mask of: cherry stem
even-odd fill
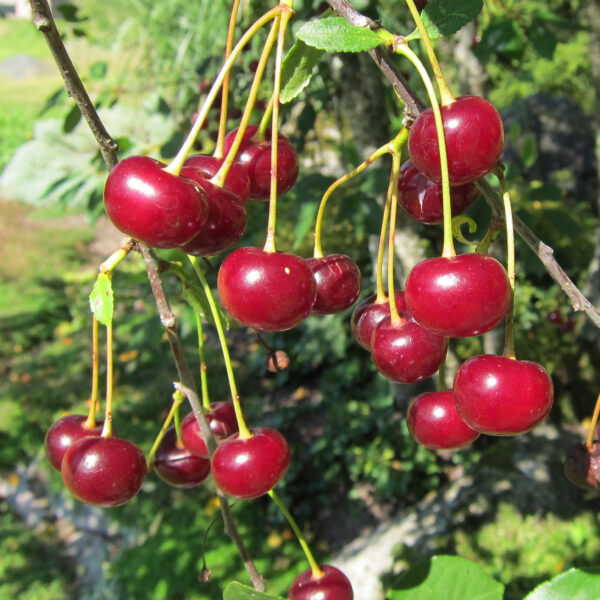
[[[99,366],[98,345],[98,333],[99,327],[97,319],[94,314],[92,317],[92,385],[90,399],[90,403],[88,415],[83,427],[87,429],[93,429],[96,425],[96,411],[98,395]]]
[[[270,53],[275,42],[280,20],[277,14],[262,51],[245,106],[235,137],[222,165],[218,171],[210,181],[217,186],[223,187],[227,175],[233,163],[241,145],[255,105],[259,89]]]
[[[104,261],[99,265],[98,269],[100,273],[108,273],[113,272],[116,267],[132,250],[135,247],[136,243],[133,238],[124,238],[121,243],[118,249],[114,252]]]
[[[401,151],[398,149],[392,153],[392,166],[387,196],[390,203],[390,211],[388,239],[388,262],[387,266],[388,288],[388,300],[390,308],[390,317],[392,326],[401,324],[403,320],[398,312],[395,295],[394,284],[395,239],[398,192],[398,181],[401,163]]]
[[[174,418],[178,420],[179,407],[186,397],[178,388],[172,395],[173,401],[169,412],[160,429],[147,457],[147,467],[149,471],[152,467],[156,452]],[[181,437],[181,431],[180,427],[176,427],[177,435],[177,443],[182,446]]]
[[[385,252],[387,237],[386,235],[389,218],[391,199],[388,194],[384,206],[377,256],[376,269],[376,303],[382,303],[387,300],[383,283],[383,263]]]
[[[451,257],[456,255],[453,242],[452,229],[452,217],[447,155],[443,122],[439,105],[431,80],[425,68],[420,60],[415,53],[411,51],[405,43],[399,43],[395,48],[395,52],[404,56],[410,60],[417,70],[426,88],[433,112],[438,140],[442,185],[443,223],[443,245],[442,256],[447,257]]]
[[[266,131],[270,122],[272,118],[272,113],[274,100],[273,93],[265,110],[260,122],[257,130],[254,136],[256,140],[264,141],[266,137]]]
[[[200,315],[197,311],[195,315],[197,331],[198,339],[198,345],[200,368],[201,390],[202,404],[205,411],[209,411],[211,407],[208,389],[207,372],[207,367],[205,358],[204,343],[204,334],[202,320]]]
[[[353,170],[339,178],[328,187],[323,196],[320,203],[317,214],[315,228],[314,258],[321,258],[324,256],[322,248],[322,226],[325,208],[329,199],[332,194],[338,187],[363,171],[378,158],[390,152],[390,141],[376,150],[364,161]]]
[[[279,7],[274,7],[257,20],[244,34],[235,46],[223,65],[204,102],[200,110],[197,118],[184,143],[171,163],[162,170],[174,175],[179,175],[184,162],[189,154],[192,150],[197,137],[226,76],[232,68],[234,62],[250,39],[267,23],[275,18],[277,18],[281,10]]]
[[[106,325],[106,385],[105,408],[105,417],[101,436],[109,439],[112,435],[113,382],[113,327],[111,322],[110,324]]]
[[[266,252],[272,253],[276,252],[275,234],[276,224],[276,215],[278,180],[278,157],[279,123],[280,94],[281,84],[281,72],[283,57],[285,38],[288,23],[295,13],[289,9],[282,12],[278,34],[277,45],[275,60],[274,79],[272,99],[271,151],[271,169],[269,205],[266,240],[263,249]]]
[[[200,281],[210,307],[211,313],[213,317],[222,351],[234,409],[238,426],[240,439],[247,439],[253,437],[245,421],[241,408],[231,360],[220,314],[211,289],[204,272],[198,261],[197,257],[193,256],[188,257]]]
[[[594,440],[596,429],[600,415],[600,394],[597,398],[593,414],[590,425],[586,442],[586,446],[589,451],[593,450],[594,444]]]
[[[314,557],[307,542],[305,537],[293,517],[274,490],[273,489],[268,492],[268,494],[275,503],[285,517],[297,538],[299,543],[303,550],[312,571],[313,578],[320,578],[324,576],[324,573],[319,566]]]
[[[438,370],[438,391],[446,391],[448,388],[446,381],[446,355],[443,360]]]
[[[218,158],[222,158],[224,151],[224,139],[226,134],[228,110],[229,89],[230,77],[230,71],[228,71],[223,81],[221,93],[221,107],[218,134],[215,150],[213,155]],[[240,2],[240,0],[234,0],[230,16],[227,34],[225,52],[225,60],[229,57],[232,51],[234,40],[236,23]]]
[[[455,102],[455,98],[450,92],[430,40],[426,29],[424,25],[420,14],[415,5],[414,0],[406,0],[409,9],[414,20],[422,40],[424,46],[436,80],[440,94],[442,105],[447,105]]]

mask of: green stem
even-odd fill
[[[116,267],[131,251],[135,245],[135,240],[131,238],[125,238],[118,249],[114,252],[104,261],[98,267],[100,273],[111,273]]]
[[[386,242],[387,238],[386,235],[389,218],[391,199],[392,198],[388,195],[385,202],[380,233],[376,267],[376,303],[382,303],[387,300],[383,283],[383,262],[385,254]]]
[[[587,438],[586,442],[586,446],[590,451],[593,450],[594,444],[594,440],[596,429],[597,424],[600,416],[600,394],[597,398],[592,418],[590,424]]]
[[[170,410],[165,420],[154,441],[150,451],[147,457],[147,467],[149,471],[152,467],[156,452],[174,418],[178,418],[179,407],[185,399],[185,395],[177,389],[172,396],[173,400]],[[180,428],[178,428],[177,443],[182,446],[181,438]]]
[[[270,490],[268,494],[278,507],[285,517],[297,538],[304,552],[313,574],[313,578],[318,578],[323,577],[324,574],[315,559],[305,538],[293,517],[274,490]]]
[[[274,99],[274,95],[272,94],[268,104],[264,112],[254,137],[258,141],[264,141],[266,138],[266,131],[272,118],[272,114]]]
[[[398,193],[398,181],[401,163],[401,152],[398,150],[392,153],[392,167],[387,196],[390,202],[390,212],[388,240],[388,263],[387,267],[388,287],[388,300],[390,308],[390,317],[392,326],[401,324],[403,320],[398,312],[395,295],[394,273],[396,220]]]
[[[102,437],[108,438],[112,436],[112,420],[113,398],[113,328],[112,323],[106,326],[106,386],[105,409],[105,416],[103,428],[101,434]]]
[[[196,311],[195,318],[196,316],[196,321],[198,340],[198,344],[200,367],[201,390],[202,404],[205,411],[209,411],[211,409],[208,389],[207,376],[207,368],[204,349],[204,337],[202,320],[200,315]]]
[[[451,257],[456,255],[453,242],[452,231],[452,219],[450,191],[447,154],[443,122],[439,105],[431,80],[427,72],[419,58],[410,50],[406,44],[398,44],[395,48],[395,52],[408,58],[418,71],[426,88],[433,112],[435,121],[439,149],[442,184],[443,212],[443,247],[442,256]]]
[[[88,415],[83,427],[87,429],[93,429],[96,425],[96,411],[98,396],[99,365],[98,348],[98,333],[99,327],[97,319],[94,314],[92,317],[92,385]]]

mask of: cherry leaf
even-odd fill
[[[294,99],[310,82],[312,75],[313,68],[324,53],[324,51],[314,47],[306,45],[302,40],[297,40],[286,56],[282,64],[280,100],[283,103],[287,103]]]
[[[435,39],[455,33],[465,25],[475,19],[483,8],[483,0],[453,0],[451,3],[446,0],[435,0],[427,4],[421,15],[425,28],[430,39]],[[410,40],[417,39],[421,37],[417,30],[416,30],[405,39]]]
[[[297,32],[297,37],[309,46],[328,52],[360,52],[369,50],[385,43],[384,39],[368,28],[354,26],[341,17],[329,17],[305,23]]]
[[[237,582],[233,581],[226,588],[223,595],[223,600],[284,600],[283,598],[269,594],[257,591],[252,588]]]
[[[534,589],[531,593],[526,596],[524,600],[564,600],[568,598],[570,600],[595,600],[600,597],[600,571],[589,569],[584,570],[572,568],[567,571],[558,575],[549,581],[543,583]]]
[[[90,307],[92,312],[98,321],[100,323],[107,326],[112,324],[114,307],[114,297],[110,273],[100,273],[94,285],[89,297]]]

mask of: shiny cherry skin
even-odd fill
[[[351,320],[351,326],[353,334],[357,342],[364,348],[369,351],[371,350],[371,342],[374,330],[381,321],[390,315],[389,303],[387,298],[378,303],[376,295],[371,295],[361,302],[353,312]],[[404,293],[400,290],[395,290],[395,297],[397,309],[401,314],[405,309]]]
[[[210,462],[208,458],[195,455],[186,448],[177,444],[177,437],[175,427],[170,427],[166,432],[157,449],[153,465],[157,474],[163,481],[172,486],[182,488],[190,488],[200,485],[208,476],[210,472]]]
[[[288,595],[290,600],[353,600],[354,596],[352,587],[350,581],[342,571],[335,567],[330,565],[322,565],[320,568],[324,574],[319,577],[314,577],[312,570],[309,569],[300,574],[293,582]]]
[[[280,252],[267,252],[258,248],[246,247],[235,250],[227,257],[220,267],[217,282],[218,291],[223,305],[231,315],[247,326],[266,331],[283,331],[296,326],[310,314],[316,297],[316,285],[312,272],[302,258],[292,254]]]
[[[234,162],[231,165],[224,183],[224,187],[234,193],[241,199],[243,203],[247,202],[250,192],[250,180],[245,168],[240,163]],[[184,167],[193,167],[197,169],[202,173],[202,177],[208,180],[212,178],[217,173],[224,161],[224,158],[219,158],[209,155],[192,155],[185,160]]]
[[[404,290],[407,309],[414,318],[424,327],[441,335],[452,337],[466,337],[482,334],[496,327],[504,318],[511,304],[511,290],[507,274],[503,266],[492,257],[484,254],[474,253],[449,257],[438,257],[424,260],[416,265],[409,273]]]
[[[86,437],[78,441],[68,450],[63,459],[61,471],[65,485],[74,496],[83,502],[103,507],[114,507],[122,505],[134,497],[140,490],[146,474],[146,460],[143,452],[138,446],[127,440],[115,437]]]
[[[362,281],[359,266],[349,257],[342,254],[334,254],[323,257],[306,259],[306,263],[314,275],[317,291],[316,299],[312,309],[312,313],[321,315],[338,313],[352,306],[360,294]]]
[[[165,164],[146,156],[132,156],[121,161],[110,172],[104,188],[104,204],[106,212],[117,229],[134,238],[156,248],[175,248],[191,240],[205,224],[209,215],[209,208],[206,193],[198,184],[184,177],[172,175],[163,170]]]
[[[421,394],[412,400],[407,411],[407,426],[413,438],[420,444],[430,449],[436,450],[443,449],[456,449],[469,445],[479,437],[479,433],[467,425],[456,408],[453,391],[442,391],[428,392]]]
[[[48,430],[46,434],[44,443],[46,455],[52,466],[56,469],[60,471],[64,455],[71,446],[81,438],[91,436],[100,436],[102,432],[103,421],[96,421],[95,427],[91,428],[86,426],[87,420],[87,416],[79,415],[67,415],[57,420]]]
[[[392,324],[391,318],[387,317],[376,326],[371,342],[371,351],[373,360],[376,367],[384,376],[397,383],[414,383],[430,376],[438,370],[446,355],[448,344],[447,338],[436,334],[426,329],[420,325],[405,312],[399,324]]]
[[[471,358],[461,365],[455,377],[453,389],[456,406],[461,416],[469,426],[481,433],[504,436],[520,434],[529,431],[544,419],[551,410],[554,395],[552,380],[542,366],[534,362],[517,360],[496,355],[480,355]]]
[[[208,219],[197,235],[190,241],[179,248],[183,251],[194,256],[209,256],[219,253],[241,238],[245,231],[247,223],[247,215],[244,203],[238,196],[229,190],[212,184],[202,175],[202,171],[194,167],[184,167],[181,172],[185,176],[197,182],[207,193],[209,212]]]
[[[461,96],[451,103],[441,107],[441,111],[444,128],[448,159],[449,178],[451,186],[469,183],[489,173],[499,161],[503,149],[504,137],[502,120],[496,108],[485,99],[475,96]],[[441,172],[438,142],[433,111],[430,107],[422,112],[411,126],[408,144],[411,160],[416,168],[431,180],[441,183]]]
[[[578,443],[569,449],[565,457],[565,463],[564,468],[566,477],[577,487],[588,490],[597,490],[600,486],[600,442],[596,440],[592,443],[592,447],[590,450],[586,444]]]
[[[267,128],[266,135],[266,141],[258,142],[253,139],[258,129],[258,125],[249,125],[246,130],[235,160],[246,168],[251,183],[250,198],[257,200],[268,200],[270,195],[271,181],[271,131]],[[299,164],[297,155],[293,146],[285,136],[279,134],[278,141],[277,188],[278,197],[291,189],[297,179],[299,171]],[[224,142],[224,152],[227,153],[232,145],[237,132],[237,128],[226,135]]]
[[[251,499],[259,497],[267,493],[282,479],[290,463],[290,451],[286,440],[278,431],[267,428],[251,428],[252,438],[240,439],[238,434],[234,434],[222,441],[213,454],[211,466],[214,480],[219,489],[235,498],[244,499]]]
[[[429,225],[441,223],[443,219],[442,190],[441,184],[431,181],[415,168],[411,161],[406,161],[401,168],[398,182],[399,204],[404,211],[418,222]],[[479,193],[474,183],[451,187],[451,201],[452,217],[464,213],[478,198]]]
[[[238,431],[237,422],[233,405],[231,402],[216,402],[211,405],[211,410],[206,413],[206,417],[211,431],[218,441]],[[181,435],[184,446],[192,453],[202,457],[208,457],[208,450],[197,421],[193,413],[189,413],[183,420],[181,424]]]

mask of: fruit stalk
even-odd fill
[[[510,194],[506,187],[506,183],[503,174],[497,171],[501,189],[504,206],[507,238],[507,274],[510,286],[511,294],[511,303],[506,317],[505,340],[503,355],[508,358],[516,359],[514,337],[514,301],[515,279],[515,261],[514,230]]]
[[[93,429],[96,425],[96,411],[98,395],[99,364],[98,349],[98,333],[99,327],[97,319],[94,314],[92,317],[92,385],[90,399],[90,405],[87,419],[84,424],[84,428]]]
[[[148,472],[152,467],[156,452],[167,430],[178,413],[179,407],[185,398],[186,397],[179,388],[172,394],[173,401],[170,410],[162,425],[150,450],[147,457],[147,464]],[[180,427],[176,427],[177,433],[177,440],[180,445],[181,443],[181,438]]]
[[[108,438],[112,436],[113,381],[113,328],[112,323],[106,326],[106,386],[105,409],[105,416],[103,428],[101,436]]]
[[[586,442],[586,446],[590,452],[594,449],[594,439],[596,435],[596,429],[600,415],[600,393],[597,398],[592,418],[591,419]]]
[[[390,204],[390,211],[388,239],[388,262],[387,267],[388,289],[388,300],[390,307],[390,317],[392,325],[398,325],[403,321],[398,311],[395,294],[394,275],[395,245],[396,221],[398,194],[398,179],[401,163],[401,150],[396,148],[392,154],[392,166],[387,196],[388,196]]]
[[[198,339],[198,347],[200,367],[201,390],[202,404],[205,411],[210,410],[210,401],[208,389],[207,374],[207,368],[204,349],[204,337],[202,320],[200,315],[196,311],[195,315]]]

